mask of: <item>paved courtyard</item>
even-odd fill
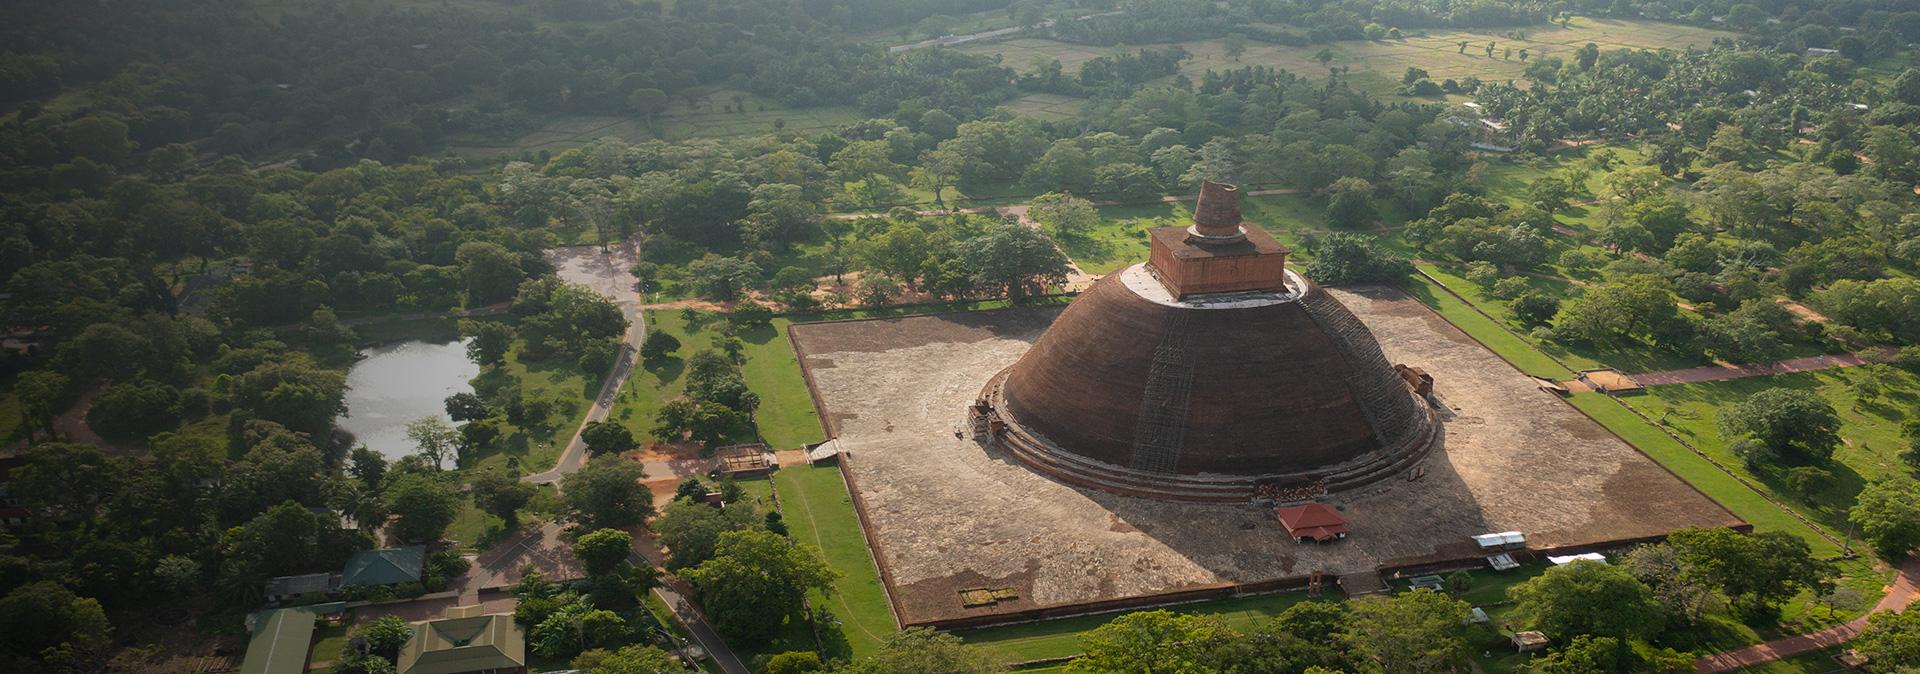
[[[902,622],[916,624],[1306,576],[1315,570],[1341,575],[1406,564],[1473,557],[1471,534],[1523,530],[1535,548],[1557,548],[1657,536],[1680,527],[1738,525],[1737,518],[1533,382],[1423,306],[1396,290],[1332,291],[1377,335],[1390,361],[1423,367],[1434,376],[1444,429],[1418,480],[1395,479],[1332,497],[1355,531],[1347,541],[1323,546],[1295,544],[1266,510],[1250,504],[1189,504],[1123,497],[1055,482],[994,449],[955,435],[965,410],[989,376],[1017,360],[1060,309],[1042,308],[794,326],[803,361],[842,447]],[[965,608],[960,590],[1011,588],[1020,598],[985,607]]]

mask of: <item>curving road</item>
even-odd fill
[[[555,466],[545,471],[524,476],[522,480],[538,484],[554,484],[583,467],[586,457],[585,444],[581,435],[587,423],[606,420],[619,392],[633,371],[635,357],[646,336],[646,326],[641,308],[645,301],[628,271],[638,260],[637,245],[631,241],[609,245],[604,251],[599,246],[578,246],[548,250],[546,256],[555,267],[557,276],[563,280],[585,286],[612,300],[630,322],[615,363],[604,381],[594,401],[570,438]]]

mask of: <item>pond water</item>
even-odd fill
[[[443,400],[454,393],[472,391],[469,381],[479,374],[479,367],[467,358],[464,340],[437,342],[414,340],[383,345],[360,351],[362,358],[348,372],[347,415],[338,419],[338,425],[355,436],[357,441],[391,459],[414,453],[413,445],[406,437],[406,424],[423,417],[436,416],[449,421]]]

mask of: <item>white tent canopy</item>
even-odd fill
[[[1560,556],[1548,556],[1549,561],[1558,566],[1569,564],[1577,560],[1591,560],[1605,565],[1608,562],[1603,554],[1595,552],[1581,554]]]
[[[1508,532],[1485,534],[1471,537],[1481,549],[1500,549],[1512,546],[1524,545],[1526,541],[1524,534],[1517,531],[1508,531]]]

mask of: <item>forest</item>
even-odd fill
[[[772,497],[696,479],[658,509],[629,451],[680,442],[706,449],[769,439],[773,418],[808,418],[810,400],[770,393],[743,339],[786,322],[1065,301],[1071,283],[1145,259],[1144,230],[1179,217],[1162,203],[1218,179],[1274,192],[1253,202],[1318,283],[1452,288],[1493,336],[1474,335],[1533,376],[1611,365],[1638,373],[1858,352],[1876,359],[1845,382],[1715,394],[1718,405],[1658,394],[1624,402],[1752,487],[1739,495],[1807,522],[1798,535],[1701,532],[1630,552],[1616,567],[1554,569],[1509,590],[1514,617],[1577,636],[1514,672],[1691,671],[1691,658],[1833,616],[1849,587],[1880,587],[1920,535],[1920,56],[1920,10],[1904,0],[958,0],[719,0],[449,0],[431,3],[144,0],[100,6],[33,0],[0,6],[0,432],[7,525],[0,535],[0,669],[37,672],[186,671],[210,642],[239,639],[272,578],[335,571],[360,550],[429,545],[418,581],[337,594],[350,601],[403,601],[459,588],[483,542],[437,546],[456,529],[493,544],[538,523],[566,527],[580,579],[519,578],[516,615],[543,664],[599,672],[677,671],[648,595],[666,573],[682,576],[730,643],[751,644],[755,671],[994,672],[1013,663],[962,635],[899,631],[856,653],[793,637],[846,575],[831,551],[793,545]],[[1436,597],[1293,607],[1252,628],[1144,612],[1085,633],[1071,671],[1460,672],[1481,648],[1458,628],[1459,599]],[[463,339],[479,374],[439,419],[406,430],[419,452],[391,460],[339,427],[359,351],[422,330]],[[627,359],[628,314],[611,299],[556,278],[552,249],[619,244],[638,249],[622,278],[646,297],[653,334]],[[1344,51],[1446,33],[1434,55],[1501,63],[1524,77],[1461,76],[1413,65],[1384,84],[1353,73]],[[1583,43],[1513,50],[1559,28],[1625,20],[1717,32],[1712,42],[1656,50]],[[664,382],[658,391],[614,390],[612,417],[583,427],[589,458],[562,482],[523,481],[556,460],[607,373],[631,365]],[[949,45],[888,49],[972,29],[1092,51],[1094,56],[1026,62]],[[782,117],[750,132],[666,140],[667,119],[791,115],[830,107],[854,122],[795,130]],[[1858,646],[1880,662],[1920,667],[1920,613],[1878,612]],[[399,646],[392,622],[357,625],[331,672],[393,672]],[[581,117],[619,119],[637,133],[542,147],[497,144]],[[671,549],[658,570],[622,555],[647,528]],[[753,504],[723,511],[693,505],[710,487]],[[1291,50],[1309,69],[1257,62],[1262,49]],[[1025,114],[1036,96],[1072,101],[1066,114]],[[1217,45],[1229,66],[1193,71],[1199,50]]]

